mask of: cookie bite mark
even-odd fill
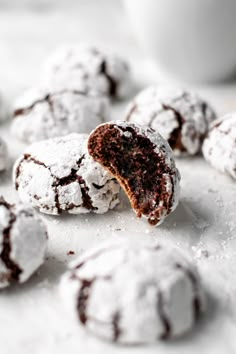
[[[3,206],[9,211],[10,217],[8,224],[4,229],[2,232],[3,236],[3,240],[2,251],[0,254],[0,258],[5,265],[6,267],[9,271],[9,279],[7,280],[14,280],[18,281],[19,277],[22,272],[20,268],[15,262],[11,260],[10,256],[11,250],[11,239],[10,241],[11,231],[13,226],[16,220],[16,216],[12,213],[11,208],[12,206],[9,204],[1,197],[0,200],[0,206]]]
[[[168,145],[157,132],[151,129],[145,129],[133,124],[120,122],[116,123],[109,123],[101,125],[90,135],[88,143],[88,149],[91,156],[114,175],[120,183],[129,198],[132,207],[139,218],[143,215],[147,217],[150,224],[155,225],[159,224],[167,214],[169,214],[175,205],[177,186],[179,182],[179,174],[172,160],[171,151]],[[157,138],[157,144],[153,143]]]

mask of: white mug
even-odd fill
[[[144,49],[152,56],[160,67],[169,74],[176,76],[182,79],[197,82],[205,82],[220,81],[232,77],[236,72],[236,0],[123,0],[125,8],[135,33]]]

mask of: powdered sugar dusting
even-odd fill
[[[10,206],[1,199],[0,204],[0,284],[0,288],[8,286],[13,279],[15,279],[13,275],[14,270],[13,265],[14,263],[19,269],[19,274],[17,279],[20,283],[26,281],[44,261],[47,243],[47,234],[46,227],[31,208],[20,204],[14,206]],[[6,248],[6,236],[8,240],[10,249],[8,257],[11,261],[6,262],[6,252],[8,252]]]
[[[156,87],[150,87],[140,92],[129,105],[126,112],[125,119],[157,130],[170,144],[173,150],[176,155],[185,154],[194,155],[200,151],[203,138],[207,132],[209,123],[215,119],[215,113],[207,103],[193,93],[167,86],[158,86]]]
[[[236,113],[231,113],[217,120],[213,123],[211,127],[208,135],[204,142],[203,147],[203,154],[206,160],[214,167],[218,170],[229,175],[236,180]]]
[[[65,90],[63,91],[54,91],[41,88],[37,89],[32,89],[24,93],[16,102],[14,108],[14,119],[12,125],[12,133],[19,139],[26,142],[32,142],[49,138],[66,135],[69,133],[88,133],[97,125],[104,121],[108,114],[108,110],[109,106],[108,101],[105,97],[90,96],[82,92]]]
[[[80,45],[60,48],[46,61],[42,79],[43,85],[52,89],[62,89],[77,90],[86,92],[92,95],[107,95],[108,97],[113,96],[121,98],[126,96],[129,92],[130,88],[130,74],[128,65],[124,60],[113,54],[104,52],[104,51],[90,44],[81,43]]]
[[[51,139],[36,143],[27,148],[24,155],[19,158],[14,167],[14,181],[20,197],[22,201],[27,202],[40,209],[43,213],[57,214],[63,211],[67,211],[74,214],[92,211],[96,213],[105,213],[108,209],[113,208],[119,202],[118,195],[120,188],[114,178],[97,163],[92,160],[87,151],[87,135],[83,134],[71,134],[64,137]]]
[[[198,299],[200,313],[204,308],[204,296],[197,271],[193,264],[175,248],[169,248],[160,244],[154,245],[149,242],[129,242],[124,241],[108,242],[88,252],[74,262],[71,270],[65,275],[61,284],[62,293],[71,311],[77,314],[82,324],[90,331],[97,335],[109,340],[128,344],[153,342],[160,338],[176,337],[191,329],[195,321],[195,309],[193,305],[194,299]]]

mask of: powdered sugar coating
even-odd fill
[[[194,265],[177,249],[143,242],[134,243],[120,242],[109,242],[89,251],[77,259],[73,264],[72,268],[64,277],[61,283],[61,289],[68,308],[86,329],[98,336],[108,340],[126,344],[150,343],[160,338],[167,339],[179,336],[190,330],[193,326],[198,316],[205,309],[205,298],[197,271]]]
[[[28,91],[22,96],[18,100],[15,104],[14,111],[14,119],[12,125],[12,132],[17,138],[28,143],[49,138],[66,135],[70,133],[88,133],[97,125],[104,121],[107,117],[109,105],[107,99],[103,97],[90,96],[78,91],[49,91],[41,88],[39,89],[32,89]]]
[[[116,97],[121,98],[126,96],[130,89],[130,74],[128,64],[122,59],[114,54],[110,54],[92,45],[86,44],[79,44],[81,45],[61,48],[56,51],[48,60],[45,64],[43,79],[43,85],[53,90],[64,89],[83,91],[92,95],[106,95],[109,97]]]
[[[140,92],[130,104],[125,115],[127,121],[136,123],[153,128],[159,132],[169,143],[173,150],[175,155],[194,155],[199,153],[204,138],[208,130],[209,125],[216,117],[214,112],[207,102],[206,102],[193,93],[167,86],[158,86],[156,87],[150,87]]]
[[[1,137],[0,139],[0,171],[3,171],[7,169],[9,165],[9,159],[8,150],[7,146],[5,142]]]
[[[179,200],[180,188],[179,184],[180,180],[180,173],[176,167],[171,148],[165,139],[157,132],[150,128],[136,124],[122,121],[113,121],[105,123],[97,127],[90,135],[89,142],[96,131],[101,127],[105,127],[111,125],[116,129],[118,129],[121,135],[124,135],[128,139],[133,134],[129,131],[130,127],[136,134],[147,138],[153,145],[153,152],[160,157],[159,162],[168,168],[168,172],[164,173],[160,176],[156,176],[157,178],[161,177],[162,193],[159,197],[158,201],[150,199],[150,203],[154,202],[155,208],[148,214],[142,212],[142,216],[146,217],[151,224],[156,226],[161,224],[168,215],[175,210],[178,204]],[[127,193],[132,205],[132,192]],[[145,173],[145,162],[142,167],[143,169],[142,173]],[[92,149],[89,149],[90,154],[94,157]],[[124,161],[126,157],[124,153]],[[136,213],[140,212],[136,209]],[[127,165],[130,163],[127,160]],[[119,179],[119,177],[115,176]]]
[[[24,282],[43,264],[47,245],[47,233],[45,225],[38,217],[32,208],[21,204],[13,205],[8,204],[3,198],[0,198],[0,288],[3,288],[9,285],[13,280],[22,283]]]
[[[208,135],[205,140],[203,146],[203,154],[205,159],[215,168],[220,171],[229,175],[236,180],[236,113],[230,113],[223,117],[216,120],[211,126]]]
[[[113,177],[98,164],[92,160],[87,151],[87,134],[71,134],[64,137],[50,139],[35,143],[26,149],[25,154],[18,159],[14,167],[14,181],[21,200],[28,203],[37,208],[42,212],[56,215],[66,211],[73,214],[86,213],[90,211],[97,213],[104,213],[118,204],[119,200],[118,195],[120,188],[118,184]]]

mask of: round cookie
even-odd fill
[[[9,159],[8,150],[7,146],[5,142],[1,137],[0,139],[0,171],[3,171],[7,169],[9,165]]]
[[[4,288],[14,281],[21,283],[25,282],[39,267],[39,266],[43,264],[47,245],[47,234],[46,227],[33,210],[29,206],[25,206],[21,204],[12,205],[8,204],[1,196],[0,201],[0,288]]]
[[[125,344],[137,344],[154,342],[159,339],[168,339],[180,336],[191,329],[199,315],[205,308],[205,295],[202,288],[198,273],[194,265],[177,249],[149,243],[109,242],[86,252],[74,262],[70,270],[64,275],[61,285],[61,291],[68,309],[74,317],[90,332],[107,340]]]
[[[126,122],[117,121],[103,124],[99,126],[91,133],[88,143],[88,149],[91,156],[116,177],[125,191],[138,217],[145,216],[150,224],[155,225],[159,225],[165,218],[170,213],[176,208],[179,198],[179,185],[180,175],[173,158],[172,152],[168,144],[159,133],[150,128],[141,127],[139,125]]]
[[[25,153],[16,162],[14,168],[14,182],[20,198],[23,202],[28,203],[37,208],[44,213],[56,215],[65,212],[76,214],[92,211],[96,213],[104,213],[113,208],[119,201],[118,194],[120,189],[119,185],[112,175],[106,171],[88,155],[87,148],[87,135],[81,134],[71,134],[64,137],[50,139],[35,143],[26,149]]]
[[[66,135],[70,133],[89,133],[97,125],[105,121],[109,107],[107,98],[103,97],[90,96],[82,92],[65,90],[60,92],[56,91],[47,91],[44,89],[31,89],[24,94],[15,104],[13,116],[12,131],[13,135],[19,139],[28,143],[49,138]]]
[[[176,156],[183,155],[194,155],[200,152],[203,140],[207,133],[209,125],[216,117],[214,112],[207,102],[198,97],[196,94],[186,91],[165,86],[150,87],[140,92],[129,106],[125,115],[125,121],[132,122],[142,125],[147,126],[156,130],[168,141]]]
[[[215,168],[220,171],[229,175],[236,180],[236,113],[232,113],[225,116],[214,121],[211,126],[208,134],[204,142],[203,147],[203,155],[206,160]]]
[[[98,95],[105,95],[114,98],[123,98],[129,93],[130,87],[130,73],[128,65],[123,59],[115,55],[107,53],[94,46],[81,44],[82,45],[61,48],[56,51],[54,55],[46,61],[43,77],[43,84],[54,89],[63,89],[76,90]]]

